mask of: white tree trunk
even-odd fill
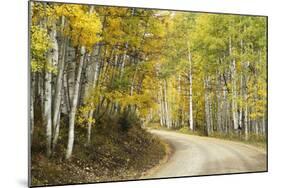
[[[248,79],[247,77],[247,73],[245,73],[244,82],[244,91],[243,96],[244,94],[243,100],[245,101],[243,101],[245,105],[244,114],[244,124],[245,138],[246,142],[249,138],[249,127],[248,123],[249,125],[248,114],[248,95],[247,86],[246,88]],[[249,64],[249,63],[248,61],[245,65],[245,69],[247,69]]]
[[[88,122],[87,137],[87,145],[90,145],[91,140],[91,136],[92,122]],[[90,109],[89,116],[91,119],[93,116],[93,112],[95,111],[91,110]]]
[[[70,104],[70,110],[71,108],[71,100],[72,102],[74,97],[75,79],[77,64],[76,66],[77,62],[73,61],[75,62],[72,62],[68,63],[67,68],[68,66],[67,74],[68,72],[67,76],[68,80],[67,86],[68,84],[68,92]]]
[[[97,84],[99,73],[100,68],[99,66],[99,62],[100,48],[101,48],[99,44],[98,45],[94,50],[94,68],[93,66],[94,70],[94,73],[93,78],[90,78],[90,81],[92,88],[95,88]],[[91,134],[92,126],[92,122],[88,122],[88,126],[87,139],[87,143],[89,146],[91,139]],[[94,110],[95,109],[91,109],[89,113],[88,119],[89,118],[93,118]]]
[[[210,127],[209,132],[210,134],[213,133],[214,128],[213,119],[213,112],[212,108],[213,110],[212,105],[212,99],[209,99],[209,115]]]
[[[208,78],[206,78],[204,79],[205,95],[205,113],[206,127],[207,135],[209,135],[211,126],[210,117],[210,112],[209,107],[210,109],[209,101],[208,86]]]
[[[61,102],[61,98],[62,84],[64,71],[65,59],[65,55],[67,39],[64,38],[61,47],[61,57],[59,61],[58,68],[58,73],[55,88],[55,92],[53,102],[54,107],[53,108],[54,112],[53,113],[53,124],[54,132],[53,143],[53,147],[54,149],[57,142],[59,134],[60,126],[60,120],[59,122],[60,116]]]
[[[52,149],[54,150],[56,146],[58,140],[60,127],[60,123],[59,122],[55,128],[53,132],[53,136]],[[57,119],[58,122],[60,121],[60,114],[59,112]]]
[[[188,53],[189,69],[189,77],[190,81],[189,92],[189,118],[190,130],[194,131],[192,130],[194,130],[193,119],[193,101],[191,100],[193,100],[192,96],[193,98],[192,94],[193,96],[192,89],[192,64],[191,57],[190,46],[188,49]]]
[[[233,65],[232,82],[232,106],[233,122],[234,128],[235,130],[238,129],[238,122],[237,105],[237,99],[236,82],[236,70],[235,61],[233,61]]]
[[[44,97],[45,93],[44,88],[44,81],[45,75],[42,71],[42,73],[37,73],[39,74],[38,79],[38,89],[40,105],[42,114],[42,117],[44,117]]]
[[[68,83],[67,72],[64,72],[63,79],[63,98],[61,99],[62,101],[62,106],[61,104],[62,108],[61,111],[66,114],[69,114],[70,112],[70,101],[69,90]],[[65,69],[68,70],[68,68]]]
[[[266,136],[266,113],[265,113],[262,119],[262,135],[265,136]]]
[[[30,102],[29,100],[30,104],[30,128],[31,138],[32,140],[34,129],[34,104],[35,90],[34,92],[35,88],[35,73],[32,73],[30,69],[30,80],[31,84],[30,93]],[[30,11],[31,15],[30,15],[32,18],[33,9],[32,11],[33,5],[33,3],[30,3]],[[30,68],[31,70],[31,65]]]
[[[95,60],[94,74],[93,83],[93,87],[96,87],[99,75],[100,66],[99,62],[99,58],[98,58],[100,54],[100,47],[101,49],[100,45],[98,48],[98,52],[97,56],[98,56]]]
[[[51,154],[51,150],[52,132],[52,123],[51,112],[52,114],[51,107],[51,102],[52,96],[51,91],[52,85],[51,87],[52,73],[48,72],[48,70],[46,70],[45,75],[45,80],[44,105],[44,122],[46,129],[47,148],[47,156],[50,156]],[[49,59],[48,62],[50,62],[53,60]]]
[[[248,139],[248,106],[246,101],[245,108],[244,123],[245,137],[246,142]]]
[[[126,61],[127,57],[126,59],[127,56],[128,42],[126,42],[125,47],[125,52],[124,52],[121,66],[121,71],[120,78],[122,78],[124,73],[124,69]]]
[[[158,97],[159,109],[158,108],[159,114],[159,119],[161,128],[164,124],[163,117],[163,112],[162,97],[162,89],[161,85],[160,85]]]
[[[83,45],[81,48],[80,54],[80,58],[77,72],[77,76],[76,79],[73,93],[73,97],[71,101],[71,107],[69,119],[69,126],[68,137],[68,141],[66,153],[66,159],[68,159],[71,157],[73,148],[74,140],[74,132],[75,118],[77,107],[79,92],[80,83],[81,75],[82,70],[84,61],[85,53],[85,48]]]
[[[227,88],[225,85],[223,88],[223,94],[222,99],[223,97],[222,112],[222,125],[224,133],[227,133],[228,129],[228,120],[229,112],[228,108],[229,104],[228,106],[227,93]]]
[[[218,132],[221,133],[222,131],[222,114],[223,112],[222,107],[223,103],[222,94],[221,96],[222,91],[220,89],[224,90],[223,89],[223,87],[220,87],[222,83],[221,82],[221,75],[218,73],[217,73],[219,76],[217,87],[218,88],[220,88],[217,91],[217,124]]]
[[[138,64],[137,64],[134,72],[133,79],[131,83],[130,96],[132,96],[134,91],[134,86],[137,73],[138,69]]]
[[[56,66],[56,65],[58,61],[58,46],[56,38],[56,33],[55,26],[53,26],[50,35],[51,40],[52,44],[52,48],[48,53],[47,64],[45,68],[45,81],[44,100],[44,122],[46,129],[47,149],[47,155],[48,157],[51,155],[52,149],[51,151],[52,143],[52,71],[51,73],[49,69],[48,71],[48,66]]]
[[[35,75],[33,74],[36,74],[31,72],[31,81],[30,96],[30,124],[31,138],[32,138],[34,130],[34,104],[35,90],[34,92],[35,88]]]
[[[168,104],[167,89],[167,82],[168,81],[164,80],[164,102],[165,114],[166,124],[167,128],[171,128],[171,124],[169,110]]]
[[[221,107],[222,105],[221,100],[221,96],[219,92],[218,94],[218,103],[217,118],[217,128],[218,132],[220,132],[221,134],[222,130],[222,107]]]
[[[234,129],[237,130],[238,128],[238,122],[237,105],[237,98],[236,81],[236,62],[233,57],[233,60],[231,62],[232,65],[230,65],[232,70],[232,109],[233,121]],[[229,38],[229,53],[231,57],[232,55],[232,41],[230,36]]]
[[[242,117],[243,111],[242,104],[240,104],[239,117],[239,127],[242,128]],[[243,94],[243,87],[247,87],[245,86],[247,85],[243,86],[243,77],[241,74],[240,79],[240,89],[241,87],[240,91],[240,95],[242,98]]]

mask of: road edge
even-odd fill
[[[172,145],[166,140],[159,137],[159,136],[155,136],[160,140],[161,145],[162,143],[165,149],[165,154],[163,158],[153,167],[149,169],[142,173],[141,177],[138,178],[140,179],[151,179],[151,175],[155,174],[160,168],[168,162],[173,155],[174,151],[174,149]]]
[[[162,131],[171,132],[187,136],[191,136],[198,137],[205,139],[210,139],[221,140],[227,142],[231,142],[235,144],[242,145],[245,147],[252,149],[253,149],[264,154],[268,155],[268,153],[266,148],[268,147],[268,141],[266,144],[265,148],[256,146],[249,143],[246,143],[242,141],[236,140],[234,140],[223,138],[211,136],[205,136],[193,134],[185,133],[181,132],[177,130],[161,129],[149,129],[152,130],[157,130]]]

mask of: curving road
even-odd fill
[[[150,132],[158,136],[169,143],[173,149],[173,153],[168,161],[157,169],[153,174],[148,175],[144,178],[176,177],[177,176],[190,176],[214,174],[232,173],[236,173],[260,171],[267,171],[267,157],[266,153],[254,147],[246,145],[241,143],[235,142],[212,138],[189,135],[169,131],[157,130],[150,130]]]

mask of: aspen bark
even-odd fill
[[[189,118],[190,130],[194,131],[192,130],[194,130],[193,119],[193,106],[192,102],[193,104],[192,98],[193,100],[192,96],[193,98],[192,94],[193,96],[192,89],[192,65],[191,56],[190,47],[188,44],[188,53],[189,69],[189,77],[190,81],[189,90]]]
[[[30,77],[31,81],[30,96],[30,128],[31,138],[32,138],[34,130],[34,106],[35,90],[34,92],[35,88],[35,77],[34,73],[31,72],[31,79]]]
[[[53,132],[54,132],[53,135],[52,149],[54,150],[55,148],[59,137],[60,123],[58,123],[55,128]],[[61,116],[59,112],[57,119],[58,122],[60,122],[60,116]]]
[[[50,36],[52,43],[52,48],[49,52],[48,54],[47,63],[45,66],[45,81],[44,100],[44,122],[46,129],[47,150],[47,154],[48,158],[51,154],[52,150],[52,73],[49,69],[49,67],[55,66],[57,64],[58,58],[58,46],[56,38],[56,33],[55,26],[53,26],[51,31]]]
[[[92,122],[88,122],[87,135],[87,145],[90,145],[91,137]],[[91,117],[93,117],[93,112],[95,111],[91,110],[89,113],[89,117],[93,118]]]
[[[245,138],[246,142],[248,139],[248,106],[246,101],[245,108],[244,123]],[[247,96],[248,95],[245,95],[245,99]]]
[[[74,134],[75,118],[77,107],[79,92],[80,83],[81,75],[82,70],[84,61],[85,53],[85,48],[83,45],[80,50],[80,58],[77,72],[77,76],[76,79],[73,93],[73,97],[71,101],[71,107],[69,119],[69,126],[68,137],[68,141],[66,153],[66,159],[68,159],[71,157],[73,148],[74,140]]]
[[[237,98],[236,87],[235,76],[236,76],[234,72],[235,72],[235,60],[233,63],[233,72],[234,70],[233,75],[232,90],[232,107],[233,123],[235,131],[237,128],[238,130],[238,122],[237,107],[237,101],[236,103]]]
[[[219,75],[218,82],[217,86],[219,89],[217,92],[217,128],[218,132],[220,132],[221,134],[222,130],[222,112],[223,114],[222,106],[224,101],[223,100],[221,94],[224,91],[219,90],[222,89],[224,89],[222,88],[224,87],[220,88],[221,83],[222,85],[221,80],[221,75]]]
[[[61,46],[61,57],[59,61],[58,68],[58,73],[55,87],[55,91],[53,103],[54,107],[53,106],[54,111],[53,114],[53,124],[54,132],[53,143],[53,147],[54,149],[57,142],[59,134],[60,127],[60,123],[59,119],[60,119],[61,100],[61,95],[63,79],[64,70],[65,62],[65,54],[67,42],[67,40],[65,37]]]
[[[65,113],[69,114],[70,112],[71,105],[70,104],[70,96],[69,91],[68,80],[67,73],[65,70],[63,77],[63,91],[64,95],[63,100],[63,105],[64,103],[62,111]],[[66,67],[66,70],[68,70],[68,67]]]
[[[211,126],[210,117],[210,113],[209,106],[210,108],[209,101],[208,86],[208,77],[204,79],[205,95],[205,112],[206,128],[206,132],[207,136],[209,135]]]
[[[245,105],[244,114],[244,130],[245,140],[247,141],[249,138],[249,127],[248,123],[249,125],[248,114],[248,94],[247,87],[246,87],[248,79],[247,77],[247,73],[245,73],[244,78],[244,86],[245,84],[244,90],[244,94],[243,92],[244,97],[243,97]],[[245,67],[246,70],[248,67],[249,62],[246,62]]]
[[[168,81],[164,80],[164,101],[165,117],[166,121],[165,121],[167,128],[171,128],[171,124],[169,110],[168,104],[167,89],[167,82]]]
[[[161,84],[158,92],[158,98],[159,110],[158,108],[159,114],[159,118],[161,128],[163,125],[164,127],[163,114],[163,109],[162,105],[163,107],[162,102],[162,89]]]
[[[232,111],[233,121],[233,125],[235,130],[238,129],[238,122],[237,105],[237,97],[236,80],[236,62],[234,58],[232,58],[231,62],[232,76]],[[229,55],[231,56],[233,55],[232,48],[232,40],[230,36],[229,39]]]

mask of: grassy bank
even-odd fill
[[[253,134],[249,134],[248,140],[245,140],[244,135],[242,134],[236,134],[232,133],[226,134],[222,134],[215,132],[208,136],[209,137],[217,138],[221,139],[233,141],[242,142],[242,143],[257,147],[265,151],[267,147],[267,141],[264,137]],[[149,125],[148,128],[154,129],[158,129],[170,131],[173,131],[185,134],[201,136],[205,136],[202,132],[198,131],[192,131],[190,130],[186,127],[184,127],[180,129],[169,129],[165,127],[162,127],[158,124],[154,123]]]
[[[65,153],[67,133],[67,126],[62,125],[61,136],[59,142],[51,158],[46,158],[44,151],[44,146],[42,137],[41,130],[36,130],[37,134],[33,137],[32,152],[32,185],[47,185],[84,183],[91,182],[98,182],[122,180],[135,179],[140,177],[148,170],[158,164],[165,155],[165,148],[162,142],[152,135],[143,129],[138,125],[124,127],[124,122],[118,118],[112,118],[108,116],[101,120],[93,129],[91,144],[87,146],[81,143],[86,143],[86,134],[87,132],[85,127],[77,127],[76,131],[82,136],[76,138],[73,156],[70,160],[65,160],[63,154]]]

